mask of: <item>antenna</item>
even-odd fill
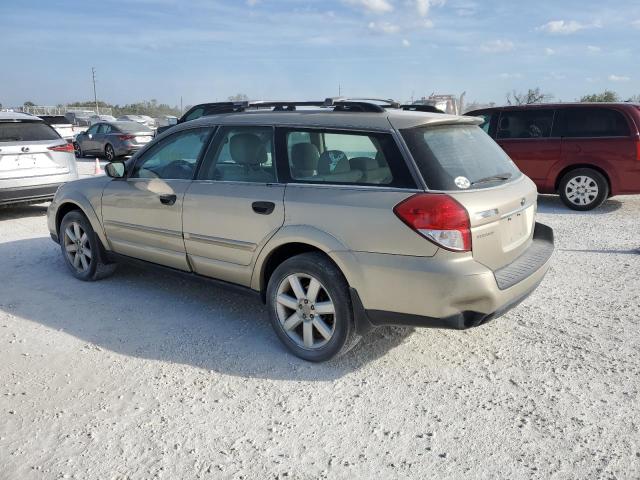
[[[96,114],[99,114],[99,108],[97,99],[96,88],[95,69],[94,67],[91,68],[92,74],[93,87],[94,97],[94,101],[96,109]]]

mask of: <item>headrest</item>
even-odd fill
[[[240,133],[231,137],[229,147],[231,156],[235,163],[245,165],[260,165],[260,150],[262,146],[262,141],[257,135],[250,133]]]
[[[505,116],[501,118],[500,125],[500,129],[504,130],[509,129],[510,123],[509,117]]]
[[[352,169],[357,169],[362,171],[366,171],[373,170],[380,168],[377,160],[373,158],[367,157],[356,157],[349,160]]]
[[[318,164],[318,173],[321,175],[334,174],[351,172],[351,167],[348,158],[344,152],[337,150],[327,150],[321,154]]]
[[[300,143],[292,145],[291,156],[291,161],[294,168],[301,170],[316,170],[320,156],[318,148],[314,144],[308,143]]]
[[[384,168],[388,167],[388,162],[387,162],[383,152],[382,151],[378,151],[376,155],[375,159],[379,167]]]

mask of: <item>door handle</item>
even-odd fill
[[[265,215],[269,215],[274,211],[275,207],[275,203],[266,201],[257,201],[252,203],[252,208],[254,212],[260,214]]]
[[[170,205],[174,205],[176,201],[177,198],[175,194],[164,194],[159,196],[161,204]]]

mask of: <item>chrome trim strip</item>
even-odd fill
[[[160,234],[175,237],[182,237],[182,232],[165,229],[144,226],[138,225],[115,221],[104,221],[105,228],[109,226],[141,231],[143,232]]]
[[[222,238],[203,235],[184,232],[184,239],[226,247],[231,248],[253,252],[256,249],[257,245],[252,243]]]
[[[530,204],[519,207],[512,211],[502,214],[500,218],[502,219],[513,215],[517,213],[521,212],[529,208],[534,204]]]

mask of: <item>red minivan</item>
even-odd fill
[[[521,170],[535,182],[540,193],[557,193],[568,207],[577,210],[590,210],[600,205],[609,197],[621,194],[640,194],[640,105],[631,103],[568,103],[564,104],[546,104],[489,108],[466,113],[466,115],[483,117],[485,121],[482,127],[507,153]]]

